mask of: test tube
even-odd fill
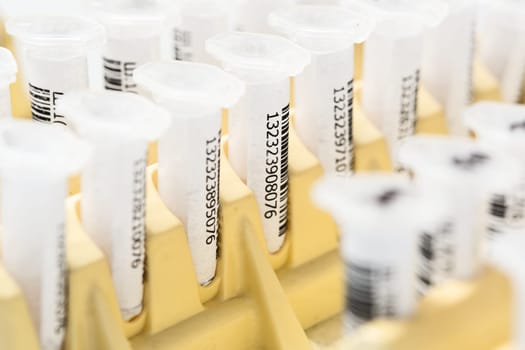
[[[523,2],[518,0],[502,0],[498,1],[483,1],[482,10],[483,8],[479,29],[479,54],[483,62],[496,77],[499,81],[503,97],[506,102],[519,102],[522,92],[525,74],[525,38],[524,40],[525,29],[522,24],[525,19],[525,7]]]
[[[525,164],[525,106],[512,104],[489,102],[482,102],[469,107],[465,112],[465,124],[476,134],[478,142],[514,156],[521,164]],[[489,233],[495,234],[511,231],[522,231],[525,227],[525,172],[520,184],[509,192],[493,199],[494,210],[490,211],[491,219]]]
[[[236,78],[214,66],[198,63],[174,61],[172,62],[153,62],[140,67],[135,72],[135,78],[139,86],[150,92],[156,102],[163,106],[170,112],[173,119],[172,127],[159,141],[158,186],[160,194],[167,206],[182,222],[185,226],[198,282],[202,285],[208,285],[214,279],[216,272],[219,226],[219,190],[221,146],[221,128],[222,108],[227,108],[234,104],[244,92],[244,84]]]
[[[166,130],[170,123],[169,114],[146,99],[131,93],[82,91],[68,93],[58,102],[58,110],[69,120],[72,127],[81,137],[93,145],[94,152],[92,158],[85,167],[82,176],[82,196],[81,200],[82,222],[87,232],[108,258],[123,320],[129,320],[141,313],[143,306],[143,294],[145,247],[145,211],[147,151],[148,143],[154,141]]]
[[[0,47],[0,119],[10,118],[12,114],[11,106],[10,85],[16,81],[16,75],[18,70],[16,62],[13,56],[9,50],[4,48]]]
[[[474,29],[477,10],[477,0],[446,0],[449,5],[450,13],[441,24],[434,28],[430,28],[425,34],[422,69],[422,82],[432,95],[443,105],[447,118],[449,132],[454,135],[467,136],[467,131],[463,123],[463,113],[466,107],[471,103],[473,78],[472,74],[474,53]]]
[[[435,266],[450,266],[449,270],[440,272],[452,278],[465,279],[473,278],[478,272],[482,256],[482,242],[487,222],[486,210],[493,210],[487,206],[489,199],[500,193],[505,193],[519,182],[521,167],[511,158],[502,153],[490,150],[468,139],[431,136],[415,136],[404,141],[401,145],[399,155],[400,164],[413,172],[417,183],[424,188],[433,188],[447,195],[448,204],[450,208],[450,227],[446,234],[437,234],[432,237],[436,247],[442,246],[449,247],[440,254],[433,250],[433,256],[443,261]]]
[[[270,13],[280,9],[286,8],[294,4],[294,0],[260,0],[256,1],[248,0],[234,0],[236,4],[235,19],[236,30],[247,32],[262,33],[272,33],[273,29],[268,25],[268,17]]]
[[[172,38],[173,58],[177,60],[215,64],[216,62],[205,50],[205,41],[214,36],[221,33],[227,32],[233,29],[233,17],[230,1],[224,0],[181,0],[175,8],[171,38]]]
[[[206,44],[207,50],[223,63],[224,67],[246,82],[246,93],[229,112],[229,159],[235,171],[254,193],[259,206],[259,211],[269,253],[276,253],[284,242],[288,226],[288,156],[289,132],[290,77],[298,75],[310,61],[309,53],[292,42],[279,36],[264,34],[234,32],[210,38]]]
[[[498,237],[493,244],[489,261],[493,265],[506,274],[510,281],[513,290],[512,295],[513,306],[512,309],[513,320],[512,341],[512,349],[525,349],[525,286],[525,262],[523,252],[525,249],[525,236],[521,233],[514,232]]]
[[[367,40],[364,46],[364,54],[362,86],[362,105],[365,112],[372,122],[376,124],[384,134],[395,163],[398,141],[414,134],[416,129],[417,102],[423,46],[423,34],[426,26],[434,26],[441,22],[448,10],[444,3],[433,1],[400,0],[395,2],[383,1],[357,0],[350,2],[349,8],[374,16],[378,21],[375,29]]]
[[[15,18],[7,21],[6,26],[7,32],[16,38],[20,43],[23,50],[23,65],[25,69],[25,77],[28,82],[32,116],[34,120],[45,123],[54,123],[67,125],[66,119],[56,111],[56,101],[65,93],[73,90],[84,89],[88,87],[88,76],[87,53],[103,43],[104,31],[102,26],[85,18],[47,15]]]
[[[2,186],[1,196],[2,234],[2,258],[7,270],[18,283],[23,293],[40,340],[41,348],[45,350],[61,350],[66,327],[66,274],[64,224],[65,226],[65,199],[67,195],[67,180],[69,176],[79,171],[88,159],[90,152],[88,145],[82,142],[69,132],[58,128],[50,128],[27,121],[4,120],[0,124],[0,167]]]
[[[352,130],[354,65],[354,44],[365,40],[375,25],[372,20],[336,6],[303,5],[289,8],[270,14],[269,21],[271,26],[282,32],[299,45],[310,52],[312,62],[294,79],[296,116],[295,128],[308,149],[318,157],[326,173],[349,174],[353,172],[354,150]]]
[[[350,330],[364,322],[380,317],[395,318],[407,318],[413,313],[417,303],[416,280],[415,272],[417,248],[416,239],[422,226],[422,217],[428,217],[428,213],[420,204],[420,194],[408,178],[400,175],[358,174],[353,177],[342,178],[334,174],[322,179],[315,187],[313,193],[314,202],[321,208],[332,214],[341,230],[341,252],[345,267],[346,299],[345,317],[346,325]]]
[[[147,2],[135,2],[123,2],[112,6],[101,6],[95,7],[96,14],[99,20],[106,28],[107,38],[103,53],[104,86],[106,90],[119,91],[138,93],[137,86],[133,79],[133,72],[136,67],[148,62],[160,59],[161,51],[161,37],[166,16],[160,6]]]

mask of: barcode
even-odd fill
[[[192,61],[192,57],[191,46],[192,41],[191,32],[175,28],[174,31],[174,59],[184,61]]]
[[[133,73],[137,66],[137,62],[123,62],[123,61],[106,58],[103,58],[104,64],[104,81],[106,90],[116,91],[137,93],[137,86],[133,78]]]
[[[433,264],[435,248],[434,238],[431,234],[427,233],[423,233],[420,240],[419,245],[419,249],[422,259],[422,263],[418,274],[418,278],[422,285],[422,289],[425,289],[431,286],[432,284]]]
[[[288,178],[288,162],[289,140],[289,104],[282,109],[281,140],[281,167],[280,190],[280,199],[279,230],[279,237],[286,233],[288,226]]]
[[[351,315],[353,321],[357,324],[382,316],[394,316],[394,310],[389,293],[389,285],[392,275],[389,267],[377,267],[365,266],[351,261],[347,266],[347,280],[349,284],[346,296],[347,308]]]
[[[400,113],[399,134],[398,139],[403,139],[414,134],[416,126],[416,119],[420,74],[421,73],[417,69],[413,74],[403,77],[401,83],[401,108]]]
[[[350,169],[352,172],[355,168],[354,146],[353,143],[353,98],[354,100],[353,93],[353,89],[354,79],[348,82],[348,88],[347,92],[348,100],[348,143],[350,150],[349,154],[350,158]]]
[[[57,114],[55,110],[56,106],[56,102],[64,93],[38,87],[32,84],[29,84],[29,88],[31,108],[32,117],[35,121],[47,123],[56,123],[66,125],[66,122],[64,116]]]
[[[494,217],[502,219],[505,219],[507,215],[507,211],[508,207],[506,199],[504,195],[498,194],[494,194],[490,202],[490,214]]]

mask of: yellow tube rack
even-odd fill
[[[149,166],[147,189],[147,267],[143,313],[128,323],[121,319],[107,260],[82,228],[79,207],[81,195],[70,196],[67,203],[68,214],[66,232],[68,279],[68,314],[65,350],[130,350],[273,349],[435,349],[495,349],[508,341],[510,334],[510,288],[505,277],[487,266],[476,280],[466,282],[452,281],[437,288],[422,300],[416,314],[409,319],[400,321],[380,320],[369,323],[347,338],[342,335],[340,316],[343,306],[343,267],[338,254],[338,231],[329,216],[315,208],[309,198],[311,187],[322,174],[319,162],[300,142],[292,129],[290,144],[290,227],[284,248],[274,255],[267,254],[255,197],[236,175],[227,160],[227,143],[221,167],[221,222],[220,255],[216,280],[204,288],[197,283],[183,225],[164,205],[156,189],[156,165]],[[19,350],[38,350],[38,340],[21,291],[0,264],[0,349]],[[355,112],[356,171],[374,170],[390,171],[392,166],[384,138],[369,121],[357,104]],[[442,108],[425,90],[420,90],[417,132],[446,133],[446,123]],[[478,64],[474,78],[476,99],[497,99],[501,96],[495,80]],[[27,106],[24,94],[14,94],[14,106]],[[24,112],[24,107],[14,108]]]

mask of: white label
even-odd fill
[[[103,57],[104,65],[104,86],[106,90],[129,92],[137,93],[137,85],[134,81],[133,77],[133,73],[137,66],[137,62],[125,62],[117,60],[110,59]]]
[[[174,34],[173,38],[174,38],[173,44],[174,50],[174,59],[184,61],[193,61],[192,38],[192,34],[190,31],[184,30],[177,28],[174,29]]]

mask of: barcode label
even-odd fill
[[[289,140],[289,104],[282,109],[281,119],[282,123],[281,138],[281,167],[280,190],[280,199],[279,230],[279,236],[285,235],[288,227],[288,190],[289,176],[288,172]]]
[[[392,272],[390,268],[386,266],[372,266],[354,262],[348,262],[346,268],[347,280],[348,286],[346,296],[347,311],[350,315],[350,323],[355,326],[378,317],[392,317],[395,313],[395,309],[394,300],[391,288]]]
[[[335,173],[342,174],[347,174],[352,172],[354,159],[353,152],[353,138],[352,131],[353,109],[353,80],[351,80],[344,86],[333,89],[333,144],[335,152],[334,165]]]
[[[489,239],[491,239],[495,236],[508,231],[509,230],[522,229],[525,225],[524,219],[525,219],[525,184],[520,184],[512,194],[505,195],[503,194],[493,194],[490,198],[488,205],[488,213],[487,234]]]
[[[32,117],[35,121],[46,123],[55,123],[63,125],[67,125],[64,116],[60,115],[56,113],[56,103],[59,98],[65,94],[63,92],[55,91],[38,87],[30,83],[29,89]]]
[[[182,61],[193,61],[193,55],[191,47],[192,45],[192,35],[190,31],[183,30],[176,28],[174,30],[174,37],[173,35],[174,41],[173,43],[174,47],[174,59]]]
[[[133,73],[137,66],[137,62],[127,62],[103,57],[104,79],[104,85],[106,90],[137,93],[137,86],[133,78]]]
[[[419,263],[417,271],[418,288],[418,292],[423,295],[433,286],[451,276],[454,268],[454,253],[453,230],[453,223],[447,222],[438,227],[435,231],[431,231],[423,232],[420,236],[418,245],[419,249]]]
[[[417,111],[418,96],[420,75],[419,69],[412,74],[402,77],[401,86],[401,92],[399,128],[398,139],[401,140],[414,134],[416,129]]]

